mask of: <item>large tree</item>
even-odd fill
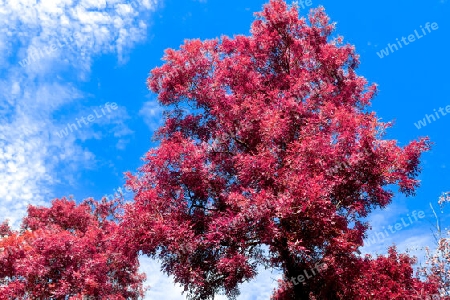
[[[299,17],[298,8],[279,0],[271,0],[252,24],[250,36],[223,37],[208,41],[186,40],[179,50],[166,49],[163,66],[153,69],[148,80],[149,89],[158,94],[158,101],[167,108],[165,122],[156,134],[161,145],[145,154],[145,163],[136,174],[129,174],[127,184],[135,191],[135,202],[127,208],[124,224],[132,245],[144,253],[162,260],[164,270],[182,284],[192,299],[210,299],[219,291],[232,298],[238,294],[238,285],[256,276],[258,265],[281,270],[285,279],[274,296],[278,299],[358,299],[362,295],[376,299],[413,295],[423,284],[412,276],[411,259],[397,255],[393,248],[387,258],[362,258],[357,254],[369,225],[361,220],[375,208],[384,208],[392,201],[394,185],[405,195],[411,195],[417,186],[419,156],[429,148],[427,139],[420,139],[400,148],[394,140],[383,139],[384,130],[391,124],[380,122],[375,113],[368,110],[377,88],[355,72],[359,62],[353,46],[342,44],[342,37],[332,37],[334,27],[322,8],[311,11],[307,20]],[[388,263],[390,267],[380,280],[375,273]],[[298,283],[300,275],[314,270],[315,275]]]
[[[105,197],[100,203],[90,198],[77,206],[73,200],[63,198],[53,200],[50,208],[30,206],[20,231],[13,230],[4,222],[0,227],[0,299],[100,299],[137,299],[143,295],[142,283],[146,276],[138,273],[138,261],[136,253],[129,251],[120,230],[117,218],[119,207],[117,201],[106,201]]]

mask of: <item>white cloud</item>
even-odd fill
[[[78,135],[71,135],[62,139],[54,134],[60,127],[60,117],[67,111],[72,114],[87,95],[59,76],[60,71],[69,71],[79,79],[85,80],[89,75],[91,63],[96,56],[107,53],[116,53],[120,62],[125,61],[125,54],[138,42],[146,39],[149,14],[155,7],[156,1],[135,1],[132,6],[121,0],[94,1],[50,0],[37,1],[31,0],[18,0],[14,1],[0,1],[0,50],[4,54],[0,59],[0,67],[4,69],[0,83],[0,175],[0,220],[8,218],[15,227],[24,214],[28,204],[46,205],[51,198],[58,196],[53,194],[53,188],[57,183],[76,184],[78,169],[95,167],[95,155],[76,142],[88,138],[95,138],[90,130],[80,131]],[[126,144],[126,136],[133,132],[121,122],[128,117],[125,109],[120,109],[115,118],[106,118],[100,123],[111,125],[116,132],[107,134],[118,137],[117,146],[123,148]],[[24,59],[30,59],[33,54],[35,59],[22,67],[19,62]]]
[[[4,108],[0,116],[0,219],[9,219],[14,226],[23,217],[27,204],[44,205],[54,196],[51,191],[51,186],[66,180],[70,181],[70,177],[65,177],[70,171],[77,170],[81,161],[81,166],[85,166],[85,161],[93,159],[93,154],[74,144],[74,139],[61,140],[50,134],[54,127],[51,123],[51,112],[65,102],[69,102],[73,100],[69,95],[72,89],[66,86],[43,84],[39,86],[30,84],[25,88],[17,88],[17,82],[3,81],[0,87],[0,93],[7,95],[11,88],[16,92],[11,96],[7,96],[2,101]],[[57,166],[64,161],[64,172],[57,173]],[[77,95],[73,92],[72,97]]]
[[[152,100],[145,102],[143,106],[139,112],[139,115],[143,117],[145,122],[148,127],[152,132],[156,130],[161,124],[162,126],[163,114],[163,107],[156,100]]]
[[[183,300],[186,298],[181,295],[183,288],[174,285],[173,281],[173,277],[168,277],[160,271],[160,264],[156,261],[147,257],[140,257],[140,272],[145,272],[147,279],[145,284],[151,287],[147,292],[145,299],[156,299],[179,300]]]
[[[124,61],[126,53],[135,43],[146,39],[148,14],[156,7],[156,1],[134,1],[130,4],[124,1],[112,0],[105,1],[89,0],[74,1],[70,0],[54,0],[40,1],[16,0],[0,4],[0,27],[4,29],[0,31],[0,48],[6,49],[19,48],[16,58],[16,63],[24,59],[31,59],[33,49],[45,54],[38,53],[39,59],[34,59],[45,64],[30,62],[24,71],[38,73],[50,71],[49,66],[60,61],[77,61],[76,68],[88,70],[93,56],[104,53],[116,53],[120,61]],[[53,44],[57,50],[55,55],[50,55],[44,52]],[[79,60],[82,51],[89,52],[84,61]],[[15,55],[10,53],[13,59]]]
[[[129,118],[125,108],[120,107],[113,117],[101,119],[98,123],[103,126],[100,134],[89,128],[60,139],[55,133],[63,124],[61,117],[71,118],[68,114],[82,113],[81,103],[86,104],[85,100],[88,96],[58,74],[68,71],[78,80],[87,80],[94,57],[104,54],[116,54],[120,63],[126,62],[126,53],[138,42],[146,39],[149,14],[156,7],[156,1],[134,1],[131,6],[120,0],[44,0],[40,1],[28,0],[0,1],[0,50],[3,54],[0,58],[0,67],[2,71],[0,82],[0,143],[0,221],[8,218],[13,227],[17,227],[25,213],[28,204],[39,205],[47,205],[52,198],[63,196],[54,194],[54,186],[60,183],[76,186],[80,169],[96,168],[96,157],[90,150],[83,147],[77,142],[90,138],[98,138],[105,134],[117,137],[117,148],[123,149],[129,141],[125,138],[133,132],[122,122]],[[112,131],[105,133],[105,126],[112,126]]]
[[[145,272],[147,276],[146,285],[150,285],[150,289],[147,291],[145,299],[184,300],[186,299],[185,295],[182,295],[183,288],[174,284],[172,276],[168,277],[160,271],[161,264],[155,260],[142,256],[140,259],[140,272]],[[258,276],[251,281],[243,283],[240,287],[241,295],[237,296],[239,300],[265,300],[269,299],[273,292],[273,289],[277,287],[277,280],[281,278],[281,275],[277,272],[273,272],[260,268],[258,271]],[[227,300],[225,296],[218,295],[214,299],[221,300]]]
[[[372,226],[372,230],[367,231],[368,238],[364,239],[370,243],[361,248],[362,256],[369,253],[373,256],[387,254],[388,247],[395,245],[398,253],[407,253],[412,256],[417,256],[419,264],[424,262],[425,252],[425,246],[433,250],[436,246],[432,232],[433,224],[429,222],[432,218],[426,204],[424,204],[424,209],[422,210],[425,214],[425,218],[419,218],[415,219],[412,215],[413,210],[408,210],[405,203],[394,202],[386,209],[382,210],[378,210],[369,216],[369,222]],[[398,223],[402,228],[395,231],[395,225]],[[393,234],[390,230],[388,226],[392,226]],[[416,216],[420,210],[416,209]],[[375,241],[375,243],[369,241]]]
[[[275,271],[265,270],[263,268],[259,268],[257,277],[255,277],[252,281],[243,283],[241,287],[241,295],[237,298],[240,300],[266,300],[271,298],[269,297],[273,294],[273,290],[278,287],[277,280],[282,278],[280,273]],[[223,297],[217,299],[221,300],[225,300],[227,298]]]

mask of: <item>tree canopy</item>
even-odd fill
[[[353,46],[342,44],[343,39],[332,35],[334,26],[322,8],[312,10],[307,20],[299,17],[298,8],[279,0],[271,0],[256,17],[249,36],[222,37],[214,40],[187,40],[178,50],[166,49],[163,65],[152,70],[148,82],[149,88],[158,95],[159,102],[167,108],[165,122],[156,135],[161,145],[145,154],[145,163],[136,174],[128,173],[128,185],[135,193],[135,201],[127,209],[123,225],[129,229],[130,242],[139,251],[162,260],[164,270],[182,284],[191,299],[212,299],[215,294],[221,292],[234,299],[239,294],[238,285],[255,277],[258,266],[281,270],[285,279],[274,294],[275,299],[357,299],[361,294],[375,300],[415,294],[415,289],[424,283],[412,277],[411,259],[391,249],[388,258],[362,258],[357,254],[369,225],[361,220],[375,208],[385,208],[391,201],[394,192],[389,187],[397,186],[402,193],[410,196],[418,185],[419,156],[430,147],[426,139],[420,139],[400,148],[394,140],[382,138],[390,123],[381,123],[369,108],[377,87],[357,74],[358,57]],[[294,285],[290,280],[314,269],[319,265],[324,266],[313,277]]]
[[[127,250],[127,245],[116,218],[118,207],[116,201],[103,200],[99,202],[89,199],[78,205],[71,199],[54,199],[50,208],[30,206],[20,231],[12,230],[5,222],[0,228],[0,299],[137,299],[143,295],[142,283],[146,276],[138,273],[138,259],[136,253]]]

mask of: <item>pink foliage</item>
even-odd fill
[[[94,299],[136,299],[143,295],[142,283],[145,277],[138,273],[138,264],[137,255],[127,249],[116,218],[117,203],[104,200],[97,202],[90,199],[77,206],[74,201],[63,198],[53,200],[50,208],[30,206],[20,231],[13,231],[5,224],[0,227],[0,299],[86,299],[90,297]]]
[[[174,276],[176,282],[181,283],[193,299],[210,299],[219,291],[232,298],[238,294],[238,285],[255,277],[258,265],[282,270],[288,279],[314,267],[318,263],[327,263],[328,270],[302,284],[291,286],[282,282],[276,299],[304,299],[324,295],[332,299],[353,295],[357,291],[386,297],[408,292],[420,282],[411,278],[410,259],[391,253],[388,259],[393,270],[382,271],[379,265],[388,264],[382,259],[362,260],[355,253],[361,245],[368,225],[359,220],[376,207],[387,207],[394,193],[386,189],[387,185],[397,185],[402,193],[411,194],[418,185],[417,177],[420,154],[429,148],[427,139],[414,141],[402,148],[393,140],[382,140],[383,131],[391,125],[379,122],[376,114],[366,111],[377,89],[354,71],[359,62],[353,46],[342,44],[342,38],[330,38],[334,27],[322,8],[311,11],[308,21],[299,17],[297,7],[288,7],[283,0],[271,0],[258,15],[251,28],[251,36],[237,36],[205,41],[187,40],[179,50],[167,49],[164,58],[166,64],[152,70],[148,82],[149,87],[168,110],[164,126],[156,133],[161,145],[145,154],[145,164],[137,175],[128,174],[128,185],[136,194],[134,203],[128,206],[123,226],[129,231],[129,243],[144,253],[161,259],[164,271]],[[374,270],[384,273],[383,282],[370,279]],[[391,293],[383,287],[395,288]]]

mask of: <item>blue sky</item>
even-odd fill
[[[156,96],[147,90],[145,82],[150,70],[162,64],[161,58],[165,48],[178,48],[184,40],[192,38],[209,39],[223,35],[248,34],[253,15],[267,1],[161,0],[79,0],[16,0],[0,4],[0,49],[3,53],[0,62],[0,219],[8,218],[16,226],[24,215],[27,204],[47,205],[52,198],[73,195],[78,201],[90,196],[98,198],[112,193],[123,184],[123,172],[136,170],[142,163],[140,159],[149,148],[158,146],[151,141],[152,132],[161,124],[161,110],[156,101]],[[379,95],[374,99],[372,108],[383,121],[395,120],[394,127],[388,131],[387,138],[397,139],[402,146],[421,136],[429,136],[434,144],[433,149],[422,157],[421,186],[414,197],[396,196],[393,203],[387,210],[374,212],[369,219],[373,225],[372,236],[405,219],[410,225],[363,249],[363,253],[384,253],[388,245],[395,243],[402,249],[432,245],[431,229],[433,218],[429,203],[436,204],[441,193],[450,190],[449,172],[450,159],[448,155],[450,115],[441,114],[419,129],[414,124],[450,104],[448,41],[450,36],[449,5],[447,0],[413,1],[349,1],[313,0],[310,8],[323,5],[332,20],[337,23],[336,34],[344,36],[344,41],[355,45],[361,61],[359,73],[379,85]],[[185,299],[169,278],[159,272],[158,262],[143,258],[142,266],[152,287],[146,299]],[[255,281],[244,285],[239,299],[268,299],[278,274],[262,271]],[[381,58],[380,52],[403,38],[416,33],[422,36]],[[425,217],[410,223],[406,218],[414,211],[424,211]],[[423,32],[427,22],[437,24],[437,29]],[[449,223],[448,213],[438,213],[445,225]]]

